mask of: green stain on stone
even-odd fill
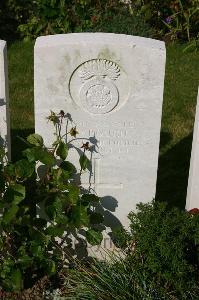
[[[64,59],[67,65],[68,64],[69,64],[71,60],[71,59],[69,55],[65,55],[64,58]]]
[[[100,59],[100,58],[103,59],[111,60],[112,61],[117,60],[117,55],[113,52],[109,50],[111,49],[107,48],[103,48],[105,49],[102,49],[99,53],[97,58]]]
[[[75,55],[78,59],[79,57],[80,59],[81,55],[79,50],[75,50]]]

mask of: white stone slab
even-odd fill
[[[107,223],[111,228],[113,224],[118,224],[118,219],[124,226],[128,224],[127,217],[128,213],[135,208],[137,202],[150,202],[155,196],[162,108],[165,66],[165,44],[160,41],[139,37],[106,33],[78,33],[41,37],[37,39],[35,47],[35,131],[44,136],[45,141],[49,146],[53,140],[52,127],[46,120],[50,110],[57,112],[61,110],[70,113],[84,142],[89,137],[97,139],[98,153],[93,153],[93,167],[91,177],[89,182],[89,174],[84,175],[83,182],[86,187],[90,181],[93,189],[103,198],[104,212]],[[78,141],[80,147],[83,141]]]
[[[10,142],[10,122],[9,113],[8,84],[7,62],[7,51],[6,42],[2,40],[0,40],[0,145],[2,145],[6,146],[8,153],[8,157],[10,158],[11,151]]]
[[[196,110],[195,119],[194,130],[193,135],[192,148],[190,164],[189,176],[187,192],[186,207],[187,210],[190,210],[194,208],[199,208],[199,90],[198,88],[198,93]]]

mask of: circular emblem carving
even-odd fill
[[[115,85],[110,81],[106,80],[102,78],[95,78],[85,82],[85,83],[80,90],[80,100],[81,98],[83,108],[94,114],[103,114],[108,112],[114,109],[118,102],[118,91]]]
[[[80,106],[85,110],[93,114],[105,114],[111,111],[118,105],[119,101],[119,92],[116,83],[121,74],[120,73],[121,71],[119,66],[114,62],[104,59],[93,59],[82,64],[74,71],[71,77],[70,82],[70,92],[72,97],[77,103]],[[79,84],[79,92],[74,90],[78,88]]]

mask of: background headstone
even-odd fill
[[[61,109],[70,114],[76,125],[82,139],[76,142],[81,147],[82,141],[86,142],[88,138],[95,146],[95,150],[92,154],[92,169],[90,173],[84,174],[82,182],[85,187],[91,186],[102,198],[102,202],[106,225],[110,227],[117,226],[120,222],[124,225],[128,225],[127,214],[134,209],[137,203],[151,201],[155,195],[158,160],[164,82],[165,64],[165,47],[164,42],[138,37],[117,34],[97,33],[74,34],[60,35],[41,37],[37,39],[35,47],[35,132],[42,135],[48,147],[54,139],[52,125],[45,120],[51,110],[58,113]],[[76,154],[71,154],[72,159],[77,160]]]
[[[198,93],[196,110],[195,119],[194,130],[193,134],[192,149],[190,164],[189,176],[187,192],[186,207],[187,210],[190,210],[194,208],[199,208],[199,90],[198,88]]]
[[[0,145],[2,145],[6,146],[8,153],[8,154],[9,159],[11,154],[10,135],[10,126],[9,109],[8,88],[8,83],[7,62],[7,51],[6,42],[2,40],[0,40]]]

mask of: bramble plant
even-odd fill
[[[19,22],[18,31],[25,40],[31,40],[41,35],[56,34],[75,32],[82,32],[86,31],[93,32],[110,32],[149,36],[151,32],[150,28],[143,19],[139,16],[132,18],[128,6],[124,1],[114,0],[101,0],[97,1],[89,0],[74,1],[62,0],[55,0],[51,1],[45,0],[36,0],[33,4],[31,0],[31,9],[29,15],[25,21],[26,22]]]
[[[103,222],[103,217],[94,210],[99,201],[99,197],[81,188],[81,182],[74,179],[87,169],[91,163],[86,154],[90,149],[88,143],[83,144],[82,148],[78,149],[80,168],[78,172],[73,164],[66,160],[78,132],[68,114],[66,114],[61,110],[59,114],[52,112],[48,118],[49,121],[53,123],[56,130],[55,135],[55,140],[51,148],[47,148],[44,144],[43,138],[37,134],[32,134],[28,136],[26,141],[27,147],[23,152],[23,158],[15,163],[3,163],[5,154],[3,150],[0,153],[1,157],[0,172],[0,193],[1,197],[0,210],[0,285],[4,290],[13,291],[19,291],[33,283],[39,278],[45,275],[50,276],[56,274],[63,266],[67,258],[69,261],[68,252],[57,242],[57,236],[61,239],[73,232],[74,237],[77,237],[80,229],[84,228],[87,241],[92,245],[96,245],[100,243],[102,239],[102,234],[96,224]],[[68,124],[71,124],[71,128],[61,137],[61,130],[64,118]],[[42,217],[38,212],[38,208],[42,202],[46,217]],[[37,176],[36,171],[39,167],[44,171],[42,176]],[[68,135],[72,137],[71,141],[67,142]],[[67,248],[67,242],[65,241],[66,250]]]
[[[70,293],[71,299],[93,299],[97,300],[116,299],[129,300],[140,299],[157,300],[164,299],[172,300],[183,299],[187,300],[194,299],[198,299],[199,287],[198,283],[199,273],[199,209],[195,208],[188,212],[169,207],[166,203],[154,201],[146,204],[142,203],[137,205],[137,210],[129,213],[130,227],[130,231],[122,230],[115,233],[115,238],[124,252],[110,254],[110,259],[104,262],[98,261],[88,267],[83,266],[74,270],[70,270],[66,282],[66,291]]]
[[[129,3],[131,11],[132,16],[143,16],[146,22],[149,23],[154,30],[153,37],[159,38],[163,38],[167,41],[172,41],[176,40],[187,41],[197,38],[198,30],[198,0],[167,0],[163,1],[159,0],[154,1],[146,0],[141,1],[139,0],[130,0]]]
[[[137,211],[129,213],[130,227],[130,234],[125,235],[127,247],[127,259],[141,277],[146,284],[151,287],[154,293],[154,299],[164,299],[164,296],[168,294],[171,296],[165,299],[195,299],[198,294],[199,258],[199,211],[196,207],[188,212],[174,207],[174,208],[169,207],[167,203],[155,201],[145,204],[141,203],[137,205]],[[123,239],[121,244],[125,245]]]
[[[196,4],[186,8],[183,4],[181,0],[178,0],[177,4],[172,10],[171,8],[172,14],[166,18],[163,22],[167,27],[169,29],[169,33],[167,34],[171,35],[171,39],[176,39],[178,35],[184,35],[189,42],[190,42],[191,38],[191,30],[194,23],[195,26],[194,22],[199,22],[195,19],[198,12],[198,6],[196,6]]]

